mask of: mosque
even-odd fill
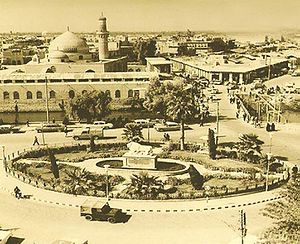
[[[16,102],[33,101],[42,101],[47,98],[53,101],[57,101],[66,100],[75,97],[76,94],[82,94],[87,91],[92,90],[99,90],[107,92],[114,99],[125,99],[135,96],[144,97],[149,81],[153,77],[158,77],[157,72],[127,72],[127,57],[116,57],[115,53],[110,52],[108,45],[108,41],[109,33],[106,26],[106,17],[102,16],[99,19],[98,42],[98,53],[97,57],[89,52],[89,48],[85,40],[68,30],[51,41],[49,47],[48,52],[44,59],[40,59],[38,55],[34,55],[32,59],[29,63],[22,65],[10,65],[5,69],[0,71],[0,101],[12,101]]]

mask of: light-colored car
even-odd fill
[[[112,123],[108,123],[104,121],[94,121],[93,124],[95,126],[97,126],[107,129],[113,128],[113,124]]]
[[[96,140],[104,137],[104,133],[103,132],[104,128],[84,128],[82,129],[74,130],[70,135],[72,136],[74,140],[81,140],[90,139],[92,136]]]
[[[88,244],[88,241],[86,240],[55,240],[55,241],[50,244]]]
[[[168,121],[163,124],[156,124],[154,125],[154,129],[160,132],[165,131],[173,131],[180,130],[180,124],[179,124],[175,122]],[[184,129],[189,129],[191,128],[187,125],[184,125]]]
[[[143,127],[143,128],[152,127],[154,126],[155,122],[153,122],[148,119],[137,119],[133,121],[135,122],[134,123],[139,125]]]
[[[36,126],[36,130],[38,133],[45,132],[60,132],[64,131],[65,126],[63,124],[51,123],[43,123],[43,124],[37,127]]]
[[[12,236],[12,232],[8,230],[0,230],[0,244],[6,244],[9,238]]]

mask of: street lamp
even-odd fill
[[[106,201],[108,204],[109,198],[109,191],[108,182],[109,184],[108,177],[108,167],[109,169],[110,165],[105,164],[107,165],[104,165],[104,166],[106,173]]]
[[[3,162],[3,166],[6,174],[7,170],[7,165],[5,151],[5,145],[1,145],[2,147],[2,154],[3,160],[2,158]]]
[[[269,170],[269,165],[272,157],[272,153],[267,153],[267,165],[266,180],[266,186],[265,190],[268,191],[268,184]]]

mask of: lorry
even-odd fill
[[[107,221],[110,223],[122,222],[124,218],[125,213],[123,213],[121,209],[115,208],[111,208],[107,201],[103,206],[103,203],[98,200],[94,199],[88,199],[84,201],[80,207],[80,216],[84,216],[86,220],[90,221],[94,220]]]

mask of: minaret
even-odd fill
[[[108,40],[109,32],[107,31],[106,24],[106,17],[103,16],[103,13],[102,13],[100,18],[99,19],[100,29],[98,35],[99,33],[99,60],[107,59],[109,57],[108,46]]]

